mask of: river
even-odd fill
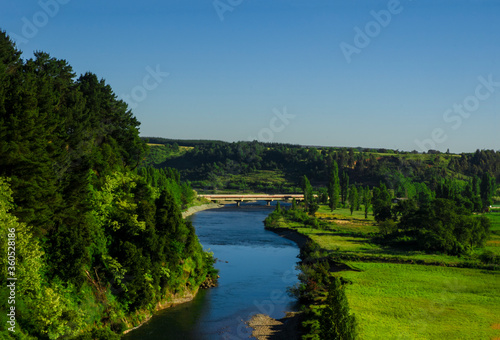
[[[220,271],[219,286],[208,290],[201,290],[193,301],[160,311],[146,324],[124,336],[126,340],[147,339],[192,340],[249,339],[252,330],[245,323],[253,314],[262,313],[278,319],[285,316],[285,312],[294,310],[295,300],[288,296],[286,289],[297,282],[297,272],[295,268],[299,249],[295,243],[264,229],[263,221],[273,208],[267,207],[263,204],[244,204],[240,207],[230,205],[223,208],[199,212],[190,217],[195,227],[200,241],[204,248],[213,252],[217,261],[215,265]]]

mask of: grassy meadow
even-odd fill
[[[492,339],[500,336],[500,280],[497,272],[472,269],[401,264],[354,262],[348,264],[362,271],[344,271],[341,275],[346,278],[352,280],[353,284],[348,286],[346,292],[352,312],[354,312],[360,325],[361,339]]]
[[[492,212],[488,214],[488,216],[492,222],[491,235],[490,239],[486,242],[485,249],[485,250],[489,250],[496,254],[500,256],[500,210],[492,210]]]
[[[371,242],[372,237],[378,230],[371,212],[366,220],[362,211],[354,211],[352,217],[349,209],[339,208],[333,212],[326,206],[321,206],[316,215],[322,222],[328,223],[328,227],[321,229],[306,228],[300,222],[280,221],[280,226],[291,228],[307,236],[314,242],[334,256],[340,256],[354,271],[341,271],[340,276],[351,280],[353,284],[347,286],[346,292],[351,309],[356,315],[359,325],[360,339],[500,339],[500,272],[496,270],[457,268],[453,265],[473,260],[467,258],[384,247]],[[476,251],[491,250],[498,254],[500,247],[500,212],[486,215],[492,220],[492,234],[485,247]]]

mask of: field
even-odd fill
[[[367,219],[364,218],[364,212],[355,211],[351,217],[349,209],[342,208],[336,209],[332,214],[327,206],[321,206],[316,216],[321,220],[330,223],[330,230],[308,228],[304,228],[303,224],[296,222],[287,223],[284,227],[290,227],[307,236],[315,242],[322,248],[329,251],[337,253],[345,258],[352,257],[360,257],[366,260],[411,261],[436,264],[461,265],[474,262],[471,258],[451,256],[443,254],[429,254],[422,251],[410,251],[410,250],[385,247],[378,244],[374,244],[371,240],[373,234],[378,232],[378,228],[375,224],[372,214],[370,212]],[[500,252],[498,241],[500,241],[500,225],[497,225],[498,235],[493,234],[485,249],[494,251],[495,253]],[[498,223],[500,223],[500,213],[497,213],[499,218]]]
[[[349,209],[337,209],[332,213],[328,207],[322,206],[316,215],[321,221],[329,223],[329,228],[318,229],[304,228],[303,224],[296,222],[281,222],[279,226],[292,228],[308,237],[333,256],[340,256],[355,271],[343,271],[340,275],[352,281],[352,285],[347,286],[346,292],[351,309],[356,314],[360,329],[360,339],[500,339],[500,279],[498,270],[459,268],[453,266],[477,264],[478,260],[471,257],[466,258],[383,247],[371,242],[372,236],[378,231],[370,212],[368,220],[364,218],[364,212],[358,211],[351,216]],[[491,250],[498,255],[500,248],[500,212],[486,215],[492,220],[492,235],[486,246],[476,251]]]
[[[351,309],[356,315],[361,327],[361,339],[491,339],[500,336],[500,281],[497,272],[458,268],[400,264],[352,262],[351,266],[363,270],[359,272],[351,271],[342,272],[342,276],[353,281],[346,291]]]
[[[488,215],[488,216],[492,222],[491,236],[489,240],[488,240],[484,249],[489,250],[496,254],[500,256],[500,210],[493,210],[493,212],[489,214]]]

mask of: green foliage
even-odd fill
[[[377,222],[383,221],[391,218],[391,195],[387,189],[388,188],[382,182],[379,187],[375,187],[373,190],[373,194],[372,201],[374,216]]]
[[[367,186],[364,190],[363,197],[363,201],[364,209],[365,219],[368,219],[368,213],[371,206],[372,196],[372,194],[369,188]]]
[[[117,99],[110,86],[93,74],[87,73],[76,79],[71,67],[66,61],[53,58],[46,53],[36,52],[33,58],[24,61],[4,32],[0,32],[0,227],[2,236],[15,229],[16,241],[16,309],[18,338],[67,339],[76,337],[109,339],[118,338],[113,332],[121,332],[128,313],[138,310],[153,310],[157,302],[180,290],[196,290],[207,277],[216,278],[212,255],[203,252],[192,225],[182,220],[180,206],[189,204],[195,195],[188,182],[182,183],[178,170],[143,168],[137,173],[136,169],[144,157],[147,146],[139,137],[139,123],[123,101]],[[0,258],[0,279],[5,282],[6,256]],[[7,238],[0,239],[0,251],[7,253]],[[0,288],[0,297],[7,302],[7,286]],[[5,315],[0,320],[5,324]]]
[[[301,185],[304,197],[304,203],[306,207],[307,207],[314,202],[313,190],[311,185],[307,177],[308,176],[303,175],[302,181]]]
[[[326,305],[321,313],[320,320],[320,338],[323,339],[341,340],[356,339],[357,337],[357,326],[354,314],[350,314],[348,301],[345,292],[345,288],[338,277],[335,277],[330,285],[325,303]]]
[[[359,204],[359,200],[360,200],[357,188],[353,185],[350,190],[349,193],[349,202],[351,214],[351,216],[355,209],[356,211]]]
[[[391,234],[397,231],[397,224],[394,220],[388,219],[390,220],[385,220],[378,223],[379,231],[382,235],[386,236]]]
[[[349,176],[347,172],[348,171],[343,171],[342,174],[340,182],[340,188],[341,198],[342,204],[345,204],[348,198],[349,180]]]
[[[485,172],[484,173],[481,179],[480,189],[480,193],[482,204],[483,211],[487,211],[489,207],[493,204],[493,200],[492,198],[495,193],[496,188],[496,184],[495,180],[489,173]]]
[[[338,169],[338,165],[336,161],[333,161],[332,168],[330,171],[329,178],[328,186],[329,206],[332,212],[334,210],[337,208],[338,200],[340,193],[339,175],[338,174],[339,170]]]
[[[450,254],[463,254],[468,252],[474,247],[478,247],[483,246],[490,233],[491,223],[489,219],[485,216],[471,216],[469,212],[462,207],[456,205],[455,202],[449,199],[437,198],[429,204],[418,207],[410,201],[403,204],[399,204],[395,209],[401,213],[400,221],[396,228],[391,224],[390,228],[381,226],[381,231],[384,231],[386,237],[394,239],[404,235],[415,241],[418,248],[430,251],[439,251]]]

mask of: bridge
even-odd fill
[[[290,201],[295,198],[296,201],[300,201],[304,200],[304,194],[275,194],[271,195],[265,194],[251,194],[247,195],[239,194],[214,194],[212,195],[198,195],[198,197],[202,197],[212,201],[213,202],[236,202],[237,206],[240,206],[241,202],[250,201],[266,201],[268,206],[270,205],[272,201]]]

